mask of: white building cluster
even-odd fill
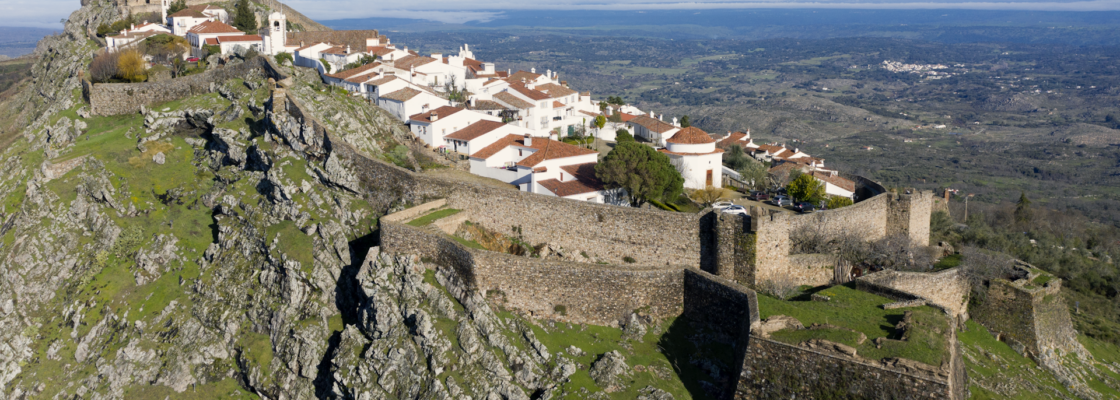
[[[746,152],[761,162],[771,162],[770,175],[788,174],[793,170],[798,170],[803,173],[810,174],[825,185],[826,195],[854,198],[856,189],[856,183],[839,175],[838,171],[826,169],[823,158],[814,157],[796,148],[791,149],[783,144],[756,144],[751,137],[749,129],[746,133],[740,132],[730,133],[718,143],[718,147],[727,149],[731,146],[739,146]]]

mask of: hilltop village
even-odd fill
[[[823,160],[784,145],[755,143],[748,131],[711,134],[676,118],[644,111],[620,101],[594,100],[590,91],[578,92],[555,71],[517,71],[496,69],[495,63],[478,60],[467,43],[452,54],[421,54],[372,31],[290,32],[287,17],[280,11],[269,13],[267,23],[255,34],[248,34],[228,24],[231,20],[228,10],[204,3],[170,13],[171,0],[162,0],[160,11],[164,24],[148,21],[106,37],[110,52],[134,47],[161,33],[184,37],[190,45],[189,56],[194,59],[253,51],[318,71],[324,82],[367,99],[409,126],[414,135],[436,153],[466,161],[470,173],[513,185],[526,192],[592,202],[622,204],[625,194],[607,187],[595,176],[595,165],[603,154],[593,147],[572,142],[575,137],[614,144],[620,131],[668,156],[684,180],[683,187],[689,190],[722,188],[741,175],[723,164],[723,153],[734,145],[768,166],[771,175],[787,176],[794,170],[816,178],[828,196],[855,199],[855,183],[833,170],[825,169]],[[761,182],[750,182],[750,187],[764,188]]]
[[[1044,397],[1098,397],[1099,383],[1115,384],[1114,369],[1081,344],[1061,292],[1063,280],[1021,261],[931,241],[931,225],[946,212],[950,194],[884,186],[872,179],[827,168],[824,160],[795,146],[758,141],[749,130],[714,134],[615,97],[598,98],[551,70],[501,70],[465,44],[454,53],[418,53],[373,30],[315,30],[311,20],[281,6],[244,11],[196,2],[92,1],[72,16],[65,35],[46,39],[41,53],[72,62],[37,67],[33,95],[53,99],[14,149],[34,156],[5,158],[14,172],[0,179],[5,202],[3,250],[13,255],[11,283],[0,288],[0,392],[15,398],[145,398],[258,396],[262,398],[598,399],[911,398],[948,399],[1007,395],[1009,385],[997,371],[1012,370],[1019,387]],[[619,170],[629,181],[660,173],[686,192],[681,198],[633,202],[642,187],[619,184]],[[629,170],[612,163],[624,151],[646,163]],[[159,17],[155,22],[131,17],[142,12]]]

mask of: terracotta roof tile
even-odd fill
[[[715,154],[724,152],[724,150],[718,148],[710,152],[700,153],[695,153],[673,152],[666,149],[659,149],[658,151],[668,155],[685,156],[695,156]]]
[[[695,127],[687,127],[674,134],[672,137],[666,140],[667,143],[682,144],[701,144],[714,143],[715,141],[704,131]]]
[[[494,94],[493,98],[512,107],[519,109],[523,109],[534,108],[533,104],[527,102],[509,93],[505,92]]]
[[[225,33],[243,33],[238,29],[219,21],[206,21],[188,30],[188,33],[204,34]]]
[[[539,148],[541,149],[517,163],[518,166],[532,167],[543,161],[599,153],[596,151],[545,138],[533,138],[532,143],[534,148]],[[541,142],[544,142],[543,147],[537,145]]]
[[[410,55],[399,59],[394,62],[394,67],[403,70],[409,70],[413,67],[417,67],[437,61],[433,58],[423,56]]]
[[[841,188],[850,192],[855,192],[855,183],[852,181],[842,177],[818,171],[814,171],[813,177]]]
[[[217,37],[219,42],[239,42],[254,41],[258,42],[262,41],[262,37],[259,35],[238,35],[234,36],[221,36]]]
[[[563,86],[557,84],[551,83],[546,84],[538,85],[533,89],[546,93],[553,98],[565,97],[573,94],[577,94],[577,92],[573,90]]]
[[[604,188],[604,184],[598,179],[595,173],[595,163],[580,164],[564,166],[560,168],[571,175],[576,179],[564,182],[561,182],[557,179],[551,179],[538,182],[544,187],[558,196],[562,197],[594,192],[600,191]]]
[[[477,110],[504,110],[508,109],[508,107],[497,102],[490,100],[476,100],[472,106],[468,106],[468,109]]]
[[[512,82],[522,82],[522,78],[526,81],[533,81],[544,75],[529,72],[520,70],[507,77]]]
[[[500,139],[494,143],[470,155],[473,158],[487,159],[496,154],[503,149],[512,145],[518,144],[524,147],[534,148],[534,146],[524,146],[524,139],[523,135],[510,134]],[[538,140],[534,140],[532,144],[537,144]]]
[[[377,62],[372,63],[368,64],[346,70],[340,71],[334,74],[328,74],[328,76],[341,79],[347,79],[354,76],[361,75],[382,65],[381,63]]]
[[[459,140],[468,142],[477,138],[485,134],[493,131],[505,125],[504,123],[485,120],[481,120],[470,125],[449,135],[445,136],[445,139]]]
[[[726,147],[737,144],[741,145],[746,143],[742,140],[748,135],[746,133],[740,132],[733,132],[728,137],[721,140],[717,143],[717,147]]]
[[[449,106],[443,106],[432,110],[413,115],[408,119],[411,121],[424,122],[431,123],[431,114],[435,113],[438,119],[442,119],[454,114],[465,109]]]
[[[398,79],[395,75],[390,75],[365,83],[370,86],[380,86]]]
[[[407,101],[415,97],[421,93],[421,91],[410,87],[407,87],[391,93],[381,96],[381,98],[398,101]]]
[[[552,105],[554,109],[555,108],[565,108],[566,106],[565,104],[561,103],[558,101],[553,101]]]
[[[672,125],[651,117],[643,115],[640,115],[630,120],[628,123],[640,125],[651,131],[658,133],[663,133],[677,128]]]
[[[530,88],[520,83],[511,83],[510,88],[524,95],[532,100],[545,100],[550,98],[550,96],[544,93]]]
[[[287,32],[286,43],[294,44],[305,43],[329,43],[345,47],[347,45],[354,49],[365,49],[367,46],[367,39],[379,38],[378,30],[335,30],[333,31],[323,31]]]
[[[368,46],[366,52],[379,57],[387,55],[393,52],[395,50],[382,46]]]

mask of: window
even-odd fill
[[[559,179],[562,183],[564,180],[564,174],[562,173],[560,173],[560,179]]]
[[[522,156],[522,150],[520,149],[518,149],[518,155],[519,157]]]

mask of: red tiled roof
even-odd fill
[[[493,96],[495,99],[507,104],[515,108],[520,109],[524,109],[533,108],[533,104],[527,102],[509,93],[505,92],[500,92]]]
[[[437,61],[433,58],[415,55],[409,55],[399,59],[394,62],[394,67],[403,70],[409,70],[413,67],[417,67]]]
[[[676,128],[675,126],[645,115],[640,115],[630,120],[628,123],[640,125],[651,131],[658,133],[663,133]]]
[[[207,38],[204,42],[208,45],[219,45],[217,38]]]
[[[658,151],[668,155],[685,156],[695,156],[715,154],[724,152],[724,150],[718,148],[710,152],[700,153],[695,153],[673,152],[666,149],[659,149]]]
[[[433,110],[416,114],[409,118],[410,121],[424,122],[431,123],[431,114],[434,112],[439,120],[463,110],[462,108],[447,106],[443,106]]]
[[[477,110],[504,110],[508,108],[508,107],[497,102],[490,100],[475,100],[474,105],[468,107],[468,109]]]
[[[381,98],[385,98],[390,100],[401,101],[407,101],[415,97],[421,93],[421,91],[410,87],[407,87],[391,93],[381,96]]]
[[[619,112],[620,118],[622,122],[628,122],[639,116],[636,115],[629,114],[627,113]]]
[[[561,103],[558,101],[553,101],[553,108],[563,108],[567,106],[562,103]]]
[[[523,147],[535,148],[538,146],[524,146],[524,135],[509,134],[490,145],[470,155],[473,158],[487,159],[496,154],[501,150],[512,145],[517,144]],[[535,145],[541,142],[535,138],[532,142]]]
[[[815,178],[841,188],[850,192],[855,192],[855,183],[852,181],[842,177],[818,171],[814,171],[813,176]]]
[[[541,149],[517,163],[518,166],[532,167],[543,161],[599,153],[596,151],[545,138],[533,138],[532,143],[534,148],[539,148]],[[544,142],[543,147],[538,147],[539,142]]]
[[[320,43],[313,43],[309,45],[298,48],[294,51],[299,52],[305,50],[318,45],[325,44],[327,43],[323,43],[319,42]]]
[[[535,86],[535,90],[541,91],[546,93],[553,98],[568,96],[577,93],[577,92],[566,87],[557,84],[551,83]]]
[[[370,86],[379,86],[390,82],[399,78],[393,75],[389,75],[372,81],[365,83]]]
[[[227,33],[239,33],[244,34],[243,32],[229,25],[219,21],[206,21],[192,28],[187,32],[191,33],[202,34]]]
[[[596,163],[586,163],[566,166],[560,168],[571,175],[576,179],[568,181],[561,182],[557,179],[551,179],[538,182],[544,187],[558,196],[562,197],[587,193],[596,192],[603,189],[604,185],[597,177],[595,173],[595,167]]]
[[[347,52],[346,47],[342,46],[335,46],[321,51],[320,53],[325,54],[346,55],[351,54]]]
[[[262,41],[262,37],[259,35],[239,35],[235,36],[221,36],[217,37],[219,42],[236,42],[255,41],[259,42]]]
[[[532,100],[545,100],[550,98],[547,94],[530,88],[520,83],[511,83],[509,87],[524,95]]]
[[[328,76],[341,79],[347,79],[355,76],[360,75],[382,65],[378,62],[374,62],[369,64],[368,64],[346,70],[340,71],[334,74],[328,74]]]
[[[499,122],[486,120],[482,120],[472,124],[445,137],[447,139],[466,141],[470,141],[504,126],[506,124]]]
[[[700,129],[695,127],[687,127],[674,134],[672,137],[666,140],[667,143],[682,144],[702,144],[713,143],[715,142],[707,133]]]
[[[529,72],[520,70],[510,75],[508,79],[512,82],[522,82],[522,78],[526,81],[533,81],[544,75]]]
[[[741,145],[746,143],[742,140],[748,135],[742,132],[734,132],[727,137],[717,143],[717,147],[725,147],[737,144]]]
[[[391,53],[395,50],[382,46],[368,46],[367,49],[367,53],[380,57]]]

